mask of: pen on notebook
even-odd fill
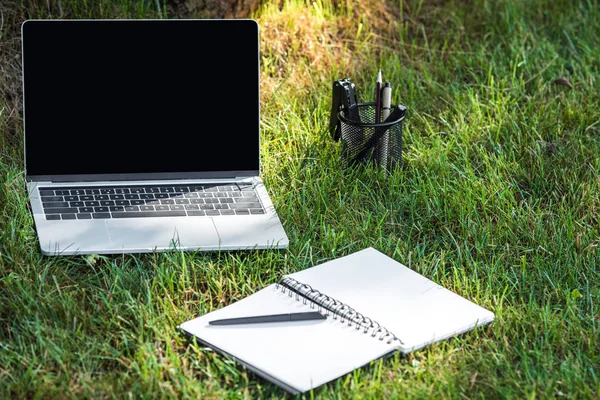
[[[382,78],[381,69],[380,69],[377,76],[375,94],[375,123],[379,123],[381,119],[381,96],[382,82]]]
[[[381,122],[385,121],[390,114],[391,104],[391,91],[392,91],[390,82],[386,82],[382,89]]]
[[[319,312],[300,312],[298,313],[280,314],[233,318],[209,321],[209,325],[226,325],[249,324],[261,323],[284,322],[294,321],[317,320],[322,320],[328,318]]]

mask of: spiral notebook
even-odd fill
[[[273,284],[233,304],[181,324],[181,329],[209,347],[232,358],[257,374],[294,394],[310,390],[337,378],[380,358],[398,351],[407,353],[490,322],[495,318],[493,313],[446,289],[372,248],[363,250],[284,277],[278,284]],[[328,316],[326,320],[219,326],[209,325],[209,321],[228,318],[311,311],[316,309]]]

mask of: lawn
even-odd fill
[[[27,18],[179,18],[162,1],[104,0],[26,0],[0,3],[0,398],[282,398],[286,393],[217,353],[189,342],[176,328],[178,324],[242,298],[292,272],[372,246],[418,272],[497,314],[494,323],[406,356],[394,355],[305,394],[305,398],[600,398],[600,4],[599,0],[440,1],[405,0],[382,2],[374,0],[263,1],[253,14],[261,26],[261,150],[262,176],[289,237],[290,249],[279,251],[175,252],[142,255],[45,257],[40,254],[25,191],[18,26]],[[402,166],[388,173],[372,166],[343,169],[338,145],[328,134],[332,81],[349,76],[357,85],[361,101],[370,101],[378,69],[394,84],[394,101],[408,106]]]

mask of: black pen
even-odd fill
[[[209,322],[210,325],[226,325],[249,324],[261,323],[284,322],[296,321],[315,320],[322,320],[327,318],[326,316],[318,312],[300,312],[298,313],[280,314],[245,317],[234,318],[214,320]]]

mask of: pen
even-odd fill
[[[391,101],[391,91],[392,91],[390,82],[386,82],[382,89],[382,105],[381,120],[384,121],[386,120],[390,113]]]
[[[391,104],[391,92],[392,90],[390,82],[386,82],[383,87],[381,91],[382,95],[381,116],[381,122],[385,122],[390,114]],[[382,136],[378,146],[380,150],[379,155],[379,160],[381,165],[385,168],[387,168],[389,156],[389,146],[390,138],[389,131],[386,129]]]
[[[244,317],[223,319],[209,321],[209,325],[228,325],[247,324],[281,322],[315,320],[322,320],[327,318],[326,316],[318,312],[301,312],[297,313],[281,314]]]
[[[382,78],[381,69],[380,69],[377,76],[375,94],[375,123],[379,123],[381,118],[381,96],[382,82]]]

